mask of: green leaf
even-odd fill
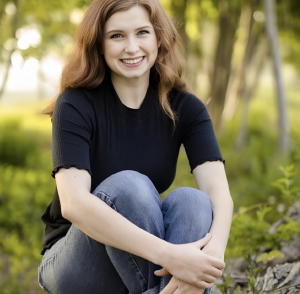
[[[281,252],[274,250],[273,250],[268,253],[262,253],[256,260],[256,262],[263,262],[264,264],[276,258],[283,258],[284,256]]]

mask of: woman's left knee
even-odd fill
[[[181,211],[183,212],[187,210],[189,212],[194,212],[192,211],[199,212],[200,209],[203,212],[208,211],[206,212],[210,212],[213,210],[211,198],[205,193],[202,191],[194,188],[188,187],[181,187],[172,191],[166,198],[164,202],[168,205],[168,204],[174,206],[179,206]]]

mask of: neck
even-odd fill
[[[149,77],[150,71],[148,75],[137,78],[126,78],[111,72],[111,80],[114,87],[118,96],[123,104],[128,107],[134,109],[139,109],[146,95],[149,84]]]

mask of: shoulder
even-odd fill
[[[101,103],[102,99],[104,96],[103,94],[105,90],[104,87],[104,80],[100,85],[95,88],[91,89],[86,88],[82,87],[74,88],[68,88],[61,92],[58,97],[55,106],[54,111],[64,106],[69,109],[73,108],[78,110],[78,111],[86,113],[90,112],[94,112],[95,107],[94,103]]]
[[[94,95],[91,94],[94,90],[83,88],[68,88],[59,94],[56,102],[53,113],[53,122],[57,121],[58,122],[65,121],[72,122],[70,121],[76,122],[83,121],[91,127],[93,126],[95,122],[96,114],[93,99]]]
[[[91,103],[90,99],[89,99],[87,94],[86,96],[85,90],[84,88],[68,88],[66,89],[60,93],[57,99],[56,106],[59,106],[65,104],[73,105],[74,107],[77,106],[85,106]]]
[[[172,89],[170,97],[171,106],[173,110],[177,113],[179,120],[184,120],[184,121],[188,120],[188,121],[196,117],[203,115],[207,117],[208,113],[205,105],[197,96],[192,93],[187,92],[183,92],[175,89]]]

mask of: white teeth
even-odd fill
[[[122,59],[123,62],[129,64],[134,64],[140,62],[143,58],[144,57],[140,57],[140,58],[132,60],[126,60]]]

